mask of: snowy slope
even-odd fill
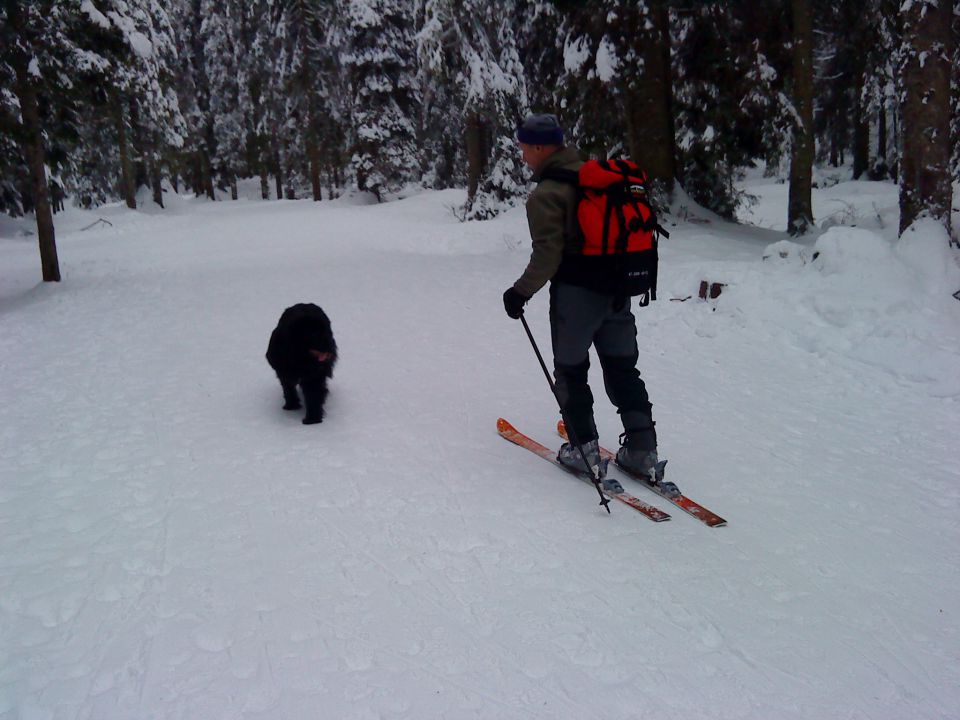
[[[711,530],[634,485],[633,492],[673,513],[671,522],[656,524],[620,504],[602,513],[594,491],[495,435],[499,415],[551,446],[557,411],[522,328],[503,314],[499,295],[524,266],[529,251],[522,211],[485,223],[459,224],[449,209],[463,200],[459,192],[425,193],[378,207],[353,201],[212,203],[171,197],[167,211],[108,209],[57,216],[62,284],[41,285],[35,241],[9,220],[0,229],[0,719],[605,718],[960,718],[960,477],[955,436],[960,420],[960,304],[951,298],[960,277],[943,239],[929,226],[897,243],[887,222],[897,203],[893,185],[850,183],[829,190],[864,220],[792,246],[775,230],[725,224],[694,208],[662,247],[660,301],[640,312],[641,358],[672,480],[730,523]],[[302,426],[299,413],[282,412],[280,388],[263,358],[270,331],[284,306],[315,301],[329,313],[342,352],[322,426]],[[620,430],[595,372],[598,424],[605,444],[614,447]],[[545,291],[532,300],[526,316],[549,357]],[[772,185],[759,184],[758,219],[784,212]],[[728,285],[714,302],[695,298],[703,279]]]

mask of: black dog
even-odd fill
[[[303,391],[306,413],[302,423],[307,424],[321,423],[324,417],[323,407],[328,393],[327,380],[332,377],[337,357],[337,349],[329,319],[321,308],[311,303],[293,305],[284,311],[270,339],[266,356],[268,362],[275,371],[283,389],[286,410],[295,410],[301,407],[297,391],[298,383]]]

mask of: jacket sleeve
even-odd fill
[[[515,290],[526,296],[532,296],[546,284],[556,273],[563,258],[568,200],[565,196],[563,187],[551,182],[542,184],[531,195],[526,205],[527,218],[532,241],[532,252],[527,267],[514,285]]]

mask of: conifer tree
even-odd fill
[[[675,142],[672,109],[669,15],[666,0],[599,0],[592,4],[557,2],[557,7],[564,17],[561,59],[564,70],[564,111],[576,116],[575,134],[583,146],[593,151],[624,147],[631,158],[643,167],[658,186],[669,193],[676,177]]]
[[[78,74],[72,99],[82,107],[81,113],[85,119],[78,131],[77,146],[66,173],[68,188],[81,204],[97,204],[121,195],[129,206],[135,208],[134,191],[138,185],[147,184],[152,188],[154,201],[162,206],[161,180],[183,141],[184,125],[174,84],[177,53],[173,27],[165,9],[155,0],[103,0],[98,4],[82,3],[74,19],[82,18],[86,24],[74,28],[75,37],[85,53],[101,59],[96,68]]]
[[[43,280],[57,282],[61,280],[46,170],[46,147],[41,109],[41,93],[55,91],[67,61],[76,48],[63,33],[64,15],[50,2],[13,2],[0,6],[0,29],[3,33],[2,39],[4,74],[12,77],[13,89],[20,116],[15,129],[29,175],[29,196],[36,218]]]
[[[247,26],[243,32],[244,62],[241,69],[243,78],[240,84],[241,105],[246,108],[245,123],[248,130],[246,153],[246,163],[249,174],[259,175],[261,196],[265,200],[270,199],[269,177],[272,166],[271,143],[272,133],[268,130],[267,112],[272,106],[268,99],[273,97],[272,89],[273,39],[268,0],[251,0],[248,5]],[[278,192],[277,198],[283,196]]]
[[[352,102],[351,115],[354,143],[354,150],[351,162],[359,190],[372,192],[379,201],[384,200],[387,194],[398,191],[405,183],[419,178],[418,149],[416,143],[416,118],[418,113],[415,77],[415,47],[409,5],[401,0],[344,0],[347,25],[345,31],[345,51],[342,62],[349,75]]]
[[[284,5],[267,0],[258,0],[261,4],[258,14],[258,29],[254,38],[252,56],[255,60],[256,74],[251,77],[251,98],[254,102],[253,115],[254,136],[261,169],[261,192],[265,200],[268,196],[265,188],[267,175],[273,175],[275,198],[279,200],[285,197],[284,185],[287,179],[282,154],[286,106],[283,65],[278,62],[286,42],[287,25],[285,21]]]
[[[543,61],[551,67],[556,67],[559,74],[555,79],[551,69],[546,69],[536,85],[555,89],[552,100],[554,106],[559,109],[571,136],[580,149],[589,155],[603,158],[628,154],[627,127],[621,82],[618,77],[621,70],[616,48],[606,33],[606,24],[601,14],[588,12],[586,7],[563,4],[564,14],[556,33],[557,44],[543,48]]]
[[[864,30],[862,42],[851,50],[863,55],[864,79],[861,95],[861,104],[869,119],[871,137],[876,140],[870,153],[870,175],[875,181],[897,176],[900,149],[897,130],[900,124],[898,90],[900,79],[899,67],[902,48],[902,26],[899,0],[865,0],[862,12],[858,20]],[[848,28],[838,28],[838,35],[847,32]]]
[[[466,182],[463,135],[464,125],[462,113],[450,111],[462,101],[457,96],[458,85],[455,81],[459,70],[459,34],[454,26],[453,0],[419,0],[415,16],[419,30],[416,37],[417,47],[417,81],[421,104],[417,127],[418,143],[422,153],[421,180],[425,187],[439,189],[462,185]]]
[[[0,59],[0,212],[16,217],[23,213],[18,178],[24,176],[27,171],[21,157],[15,134],[18,129],[19,103],[13,90],[15,73],[11,65]]]
[[[105,30],[119,33],[125,52],[121,61],[114,63],[107,81],[129,114],[130,139],[135,155],[136,185],[145,184],[151,188],[153,201],[163,207],[162,184],[163,177],[170,174],[169,169],[173,156],[183,145],[186,128],[175,87],[178,55],[173,25],[164,5],[157,0],[103,0],[98,8],[89,3],[82,6],[92,21]],[[118,120],[116,128],[127,127]],[[120,138],[115,156],[119,156]]]
[[[513,29],[515,2],[493,5],[483,0],[428,0],[424,7],[424,28],[419,34],[418,56],[421,61],[421,82],[424,114],[431,122],[428,131],[431,136],[444,138],[454,162],[461,154],[456,144],[465,145],[468,197],[464,215],[468,219],[484,219],[496,215],[503,204],[509,204],[526,190],[514,137],[517,120],[527,106],[525,84]],[[431,89],[443,80],[444,90],[439,102]]]
[[[338,22],[335,5],[315,0],[289,0],[278,17],[279,33],[278,59],[275,64],[277,89],[283,98],[283,116],[277,123],[281,133],[281,159],[287,174],[288,196],[312,196],[314,200],[321,200],[324,173],[331,195],[338,184],[343,159],[344,126],[347,118],[346,89],[337,65],[338,57],[342,50],[342,29]]]
[[[473,93],[474,107],[486,107],[490,117],[489,134],[493,142],[488,157],[484,158],[477,192],[468,198],[466,212],[467,218],[486,219],[497,215],[504,206],[511,206],[526,193],[526,173],[516,144],[515,135],[518,121],[528,107],[526,84],[514,33],[515,16],[504,8],[491,10],[487,8],[484,28],[491,43],[492,58],[482,91]]]
[[[579,117],[579,107],[566,107],[565,90],[574,82],[561,78],[569,68],[564,68],[565,41],[569,36],[582,34],[582,28],[570,30],[569,25],[577,19],[584,20],[576,11],[578,4],[569,1],[517,0],[517,26],[516,35],[519,54],[528,78],[527,91],[530,109],[535,112],[551,112],[559,115],[573,135],[580,136],[573,124]]]
[[[178,158],[178,169],[196,195],[204,194],[211,200],[215,199],[212,168],[215,144],[210,108],[210,92],[203,27],[204,23],[204,0],[179,0],[173,7],[172,17],[180,49],[175,86],[185,122],[184,144]]]
[[[667,0],[646,0],[639,2],[616,2],[613,14],[607,16],[617,23],[622,23],[620,33],[613,36],[621,53],[621,74],[624,84],[624,99],[630,155],[666,192],[671,193],[676,176],[675,132],[672,105],[672,75],[670,61],[670,36]]]
[[[761,33],[779,9],[773,2],[723,4],[691,3],[675,8],[673,21],[675,50],[673,60],[674,109],[678,148],[678,175],[686,191],[695,201],[727,218],[733,218],[736,208],[744,199],[736,184],[744,168],[760,158],[776,163],[779,150],[787,136],[788,116],[782,100],[783,74],[768,55],[768,45],[780,45],[783,39],[764,37]]]
[[[230,187],[232,200],[237,198],[237,176],[245,172],[244,164],[247,136],[245,117],[247,109],[241,102],[242,92],[245,44],[243,35],[250,4],[241,0],[202,0],[201,15],[204,19],[201,28],[205,72],[209,89],[208,121],[210,129],[211,145],[210,149],[212,169],[221,188]]]

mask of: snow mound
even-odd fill
[[[809,260],[809,249],[797,243],[787,240],[781,240],[766,247],[763,252],[763,260],[770,260],[776,262],[780,262],[797,265],[805,265]]]
[[[925,301],[926,296],[948,294],[956,290],[960,277],[960,270],[952,258],[947,235],[941,225],[932,221],[922,221],[911,226],[900,239],[892,244],[872,231],[846,227],[833,227],[818,238],[813,251],[814,265],[824,276],[843,283],[857,297],[869,299],[881,306],[891,307],[899,302],[914,308]]]
[[[949,237],[943,225],[929,218],[917,221],[906,230],[895,247],[895,255],[919,276],[926,280],[925,286],[929,292],[936,294],[952,293],[960,289],[960,270],[950,248]]]
[[[892,383],[916,384],[915,390],[933,397],[960,397],[960,378],[955,369],[960,363],[960,304],[951,296],[960,286],[960,273],[943,228],[933,222],[921,222],[907,231],[900,240],[890,240],[871,230],[841,226],[830,227],[809,248],[785,239],[764,247],[763,262],[753,264],[713,263],[711,273],[728,285],[712,307],[711,317],[702,317],[697,333],[710,338],[729,332],[757,334],[759,343],[763,333],[780,335],[784,344],[808,353],[831,373],[879,370]]]

